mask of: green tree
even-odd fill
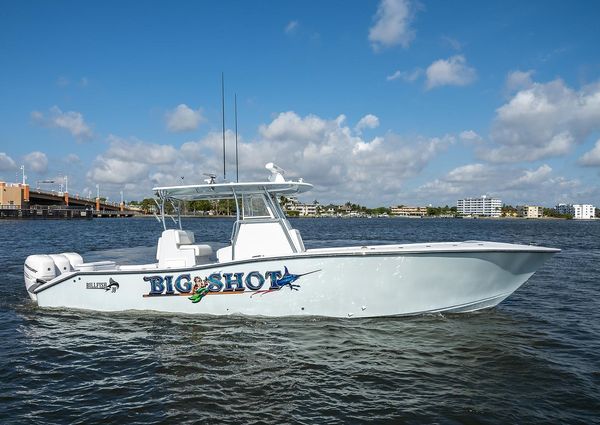
[[[508,205],[504,204],[501,209],[501,213],[502,217],[513,216],[517,214],[517,209],[511,205]]]
[[[149,214],[152,210],[156,208],[156,204],[153,198],[144,198],[139,205],[145,214]]]
[[[571,219],[573,218],[573,215],[569,214],[562,214],[558,213],[555,209],[551,208],[543,208],[543,216],[548,217],[556,218]]]
[[[194,212],[196,212],[200,211],[204,213],[205,213],[211,210],[212,208],[211,202],[207,200],[195,200],[197,201],[193,201],[189,202],[188,208]]]

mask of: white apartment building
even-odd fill
[[[572,215],[574,219],[591,219],[595,218],[595,206],[588,204],[558,204],[555,208],[559,214],[568,214]]]
[[[468,198],[457,200],[457,211],[460,215],[467,216],[501,217],[502,200],[484,195],[478,198]]]
[[[297,211],[300,216],[312,216],[317,215],[319,204],[305,204],[299,203],[295,198],[291,198],[284,206],[284,211]]]
[[[318,204],[297,204],[296,206],[296,210],[299,211],[299,215],[302,216],[306,216],[315,215],[317,214],[317,210]]]
[[[543,217],[543,207],[541,206],[534,206],[524,205],[522,206],[517,206],[517,210],[518,214],[519,217],[530,218],[539,218]]]

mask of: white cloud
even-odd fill
[[[70,163],[77,163],[81,162],[81,160],[79,156],[73,153],[72,153],[68,155],[67,154],[66,161]]]
[[[120,184],[133,183],[138,185],[147,180],[149,172],[160,165],[176,167],[178,152],[172,145],[161,145],[149,143],[134,138],[127,140],[111,135],[107,138],[110,144],[108,150],[96,158],[92,167],[87,173],[87,177],[92,183],[113,184]]]
[[[378,127],[380,123],[379,122],[379,118],[376,116],[371,114],[367,114],[361,118],[355,127],[355,131],[359,134],[360,134],[362,130],[367,128],[372,129],[374,129]]]
[[[600,166],[600,138],[596,143],[593,149],[587,152],[579,159],[579,163],[584,166]]]
[[[411,27],[415,12],[415,6],[408,0],[381,0],[374,18],[375,22],[369,31],[369,40],[374,50],[377,51],[383,48],[399,45],[407,49],[415,37],[415,32]]]
[[[30,169],[39,174],[43,174],[47,172],[48,166],[48,159],[45,153],[39,151],[35,151],[28,154],[24,157],[24,161],[27,169]]]
[[[107,156],[124,160],[138,160],[143,161],[149,164],[168,164],[173,162],[177,157],[177,150],[171,145],[163,145],[147,143],[135,138],[125,139],[113,135],[109,135],[108,139],[110,146],[106,154]]]
[[[299,26],[299,22],[295,20],[291,20],[286,26],[284,30],[285,33],[288,34],[292,34],[296,32]]]
[[[464,166],[458,167],[454,169],[447,174],[446,179],[449,182],[475,182],[484,180],[489,178],[489,173],[491,169],[480,163],[470,164]]]
[[[4,152],[0,152],[0,171],[9,171],[15,169],[16,169],[16,164],[14,160]]]
[[[464,130],[459,134],[459,138],[464,142],[469,143],[479,143],[483,141],[483,140],[479,134],[472,130]]]
[[[552,169],[549,165],[545,164],[534,170],[525,170],[523,174],[519,177],[509,182],[507,186],[509,188],[527,188],[537,184],[543,183],[549,179]]]
[[[465,86],[476,80],[476,73],[475,69],[468,66],[464,55],[456,55],[446,59],[441,59],[434,62],[426,69],[426,88],[431,89],[437,87],[446,85]]]
[[[167,129],[171,132],[182,132],[195,130],[205,119],[202,114],[202,109],[194,110],[192,109],[185,104],[180,104],[174,109],[166,113]]]
[[[32,119],[39,124],[51,127],[64,129],[70,132],[73,137],[80,141],[92,138],[93,137],[93,133],[89,126],[85,121],[83,116],[80,112],[72,111],[63,112],[59,107],[53,106],[50,110],[48,116],[38,111],[33,111],[31,114]]]
[[[376,203],[392,202],[405,181],[421,172],[433,158],[454,142],[453,137],[405,139],[391,133],[365,141],[357,131],[347,125],[343,114],[333,119],[325,119],[315,115],[300,116],[291,110],[277,115],[271,122],[260,126],[258,139],[248,141],[239,137],[240,180],[264,179],[267,174],[263,164],[273,161],[288,171],[287,178],[302,178],[315,184],[315,191],[309,196],[320,200],[343,202],[349,200]],[[157,184],[164,185],[180,183],[183,176],[186,182],[201,182],[204,178],[203,173],[212,172],[222,176],[222,141],[220,132],[213,132],[200,139],[186,142],[178,149],[171,146],[152,144],[135,139],[124,140],[114,136],[109,137],[110,145],[107,151],[98,156],[87,176],[90,184],[102,183],[107,190],[111,189],[117,193],[123,186],[129,186],[128,192],[148,193],[151,186]],[[235,179],[234,133],[226,131],[227,156],[227,179]],[[374,126],[375,119],[369,118],[364,122]]]
[[[260,134],[268,140],[307,140],[315,142],[321,139],[329,128],[335,127],[335,122],[327,121],[320,118],[314,115],[309,115],[303,118],[291,111],[280,113],[269,125],[260,125],[259,130]],[[345,116],[340,115],[337,120],[345,121]]]
[[[388,81],[392,81],[396,80],[401,79],[406,82],[413,82],[417,80],[421,76],[423,72],[421,68],[417,68],[412,71],[403,71],[397,70],[392,74],[387,76],[386,79]]]
[[[461,198],[486,194],[500,197],[505,203],[522,204],[535,204],[552,205],[562,199],[577,199],[578,195],[585,192],[579,180],[569,179],[559,176],[553,176],[553,169],[545,163],[536,169],[525,169],[488,164],[476,163],[458,167],[452,170],[442,177],[429,182],[422,185],[415,190],[413,195],[428,202],[445,203],[455,205],[457,200]]]
[[[352,151],[352,155],[357,155],[363,152],[371,152],[381,145],[384,139],[380,137],[376,137],[370,142],[365,142],[361,141],[357,141]]]
[[[555,80],[548,83],[533,83],[529,88],[519,91],[505,104],[497,109],[491,132],[491,144],[478,151],[478,157],[493,162],[510,162],[533,161],[549,157],[562,156],[570,152],[575,144],[582,143],[592,132],[600,130],[600,84],[598,83],[585,87],[578,91],[566,86],[562,80]]]
[[[532,86],[533,82],[532,80],[533,70],[523,71],[516,70],[511,72],[507,75],[505,86],[508,92],[512,93],[519,90],[526,89]]]
[[[100,184],[106,183],[113,184],[123,184],[135,182],[138,183],[147,177],[149,169],[148,164],[140,162],[122,160],[122,159],[106,157],[103,156],[98,158],[92,169],[87,174],[87,178],[91,181]]]

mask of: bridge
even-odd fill
[[[70,196],[68,192],[56,191],[46,191],[38,188],[34,189],[24,183],[8,183],[0,181],[0,218],[81,218],[104,217],[130,217],[142,212],[136,209],[125,206],[124,202],[118,203],[110,203],[98,198],[88,198],[76,196]]]
[[[94,217],[130,217],[136,214],[140,214],[138,210],[128,208],[122,203],[113,203],[102,201],[98,198],[88,198],[76,196],[70,196],[67,192],[45,191],[38,189],[29,188],[29,202],[30,208],[37,206],[47,207],[54,206],[58,206],[74,208],[79,208],[91,210]]]

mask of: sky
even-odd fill
[[[9,1],[0,7],[0,181],[20,181],[23,164],[29,185],[55,191],[59,185],[39,182],[68,178],[69,193],[87,196],[97,192],[110,200],[151,198],[153,186],[202,183],[205,173],[215,173],[223,180],[221,97],[221,72],[225,80],[226,181],[236,181],[234,100],[237,96],[239,180],[262,180],[270,174],[263,166],[272,161],[286,170],[286,178],[302,178],[315,188],[300,200],[324,203],[359,203],[370,207],[398,205],[455,205],[458,198],[485,195],[498,197],[506,204],[554,205],[559,202],[600,204],[600,3],[596,1],[431,1],[425,0],[331,1]]]

